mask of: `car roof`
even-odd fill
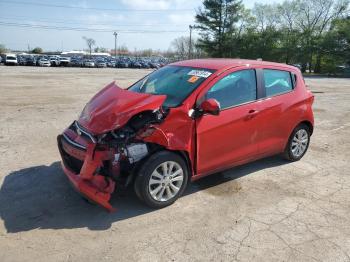
[[[273,66],[287,68],[291,69],[295,69],[295,67],[294,66],[290,66],[286,64],[272,62],[256,60],[240,59],[215,58],[214,58],[209,58],[211,59],[200,59],[186,60],[173,63],[169,65],[184,66],[202,68],[210,69],[215,70],[219,70],[227,68],[240,66],[244,65],[261,66]]]

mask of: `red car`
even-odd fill
[[[62,159],[63,170],[76,189],[85,197],[112,211],[109,199],[116,186],[134,185],[137,196],[149,206],[159,208],[170,205],[183,193],[188,182],[239,165],[269,156],[282,153],[286,159],[293,161],[301,159],[308,149],[314,122],[312,108],[314,97],[306,88],[300,70],[296,67],[275,63],[250,60],[224,59],[205,59],[176,62],[151,73],[125,90],[112,83],[105,87],[88,102],[77,121],[73,122],[58,138],[58,144]]]

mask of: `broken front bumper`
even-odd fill
[[[109,150],[98,150],[95,143],[89,142],[74,132],[70,129],[68,129],[62,134],[57,137],[58,146],[62,159],[62,167],[64,172],[76,190],[91,201],[97,203],[111,212],[115,210],[109,202],[111,195],[115,188],[115,183],[113,179],[105,175],[101,175],[100,171],[103,166],[103,162],[113,159],[114,153]]]

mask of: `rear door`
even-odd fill
[[[264,155],[269,155],[278,153],[284,150],[284,147],[289,136],[290,129],[294,120],[293,115],[298,114],[293,106],[295,100],[294,91],[295,80],[292,73],[286,70],[269,67],[261,69],[262,81],[262,85],[264,90],[265,96],[260,102],[260,110],[259,117],[263,120],[259,128],[259,136],[257,139],[259,142],[259,154]]]
[[[257,100],[257,82],[256,71],[253,69],[243,69],[245,70],[230,71],[222,75],[218,80],[211,84],[208,90],[200,100],[214,98],[221,104],[221,111],[218,116],[208,115],[204,115],[196,120],[197,146],[197,175],[206,175],[233,166],[238,163],[246,162],[253,158],[257,155],[258,147],[256,143],[257,133],[257,128],[256,115],[259,111],[259,106]]]

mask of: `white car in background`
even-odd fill
[[[17,56],[14,54],[7,54],[5,58],[5,64],[8,65],[18,65],[18,63]]]
[[[51,66],[59,66],[60,62],[60,60],[58,56],[52,56],[48,59],[50,59]]]
[[[60,57],[59,60],[59,65],[62,66],[68,66],[70,63],[70,58],[68,57]]]
[[[85,60],[84,63],[84,67],[95,67],[95,62],[92,60]]]
[[[38,63],[40,65],[38,66],[47,67],[51,66],[51,62],[47,59],[44,58],[40,59]]]

